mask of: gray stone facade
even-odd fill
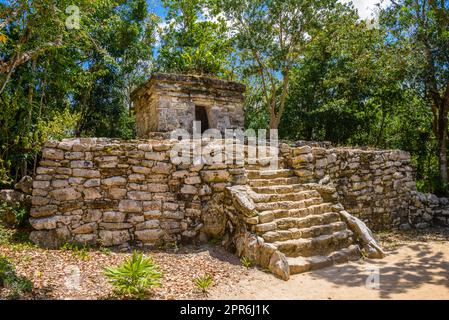
[[[202,121],[202,130],[210,128],[217,128],[223,133],[225,129],[244,128],[244,114],[243,110],[245,86],[238,83],[197,76],[178,75],[157,73],[132,93],[133,106],[137,123],[137,133],[139,138],[148,138],[152,132],[168,132],[180,128],[192,133],[193,124],[194,120]]]
[[[435,224],[447,225],[449,216],[449,200],[417,192],[408,153],[394,150],[367,150],[300,145],[282,143],[279,148],[278,169],[263,168],[266,164],[235,161],[231,163],[178,162],[170,156],[178,154],[177,140],[124,140],[92,138],[81,138],[47,142],[44,146],[40,165],[34,178],[32,192],[31,225],[34,229],[29,238],[37,244],[48,247],[56,247],[68,242],[109,246],[155,246],[177,242],[203,242],[213,237],[221,238],[223,244],[284,279],[288,279],[289,275],[359,258],[361,249],[366,256],[379,256],[372,244],[364,242],[346,221],[350,219],[356,226],[368,226],[376,230],[413,227],[422,228]],[[213,141],[192,140],[181,144],[193,152],[200,143],[209,152],[225,155],[224,140]],[[244,150],[248,154],[248,146],[240,145]]]
[[[33,182],[31,218],[30,223],[35,228],[34,240],[39,243],[39,237],[47,239],[49,232],[55,240],[117,245],[135,241],[142,243],[169,242],[200,237],[201,232],[210,235],[222,235],[228,218],[223,215],[223,206],[226,188],[238,185],[246,186],[250,170],[244,164],[175,164],[171,162],[169,155],[175,141],[165,140],[139,140],[127,141],[107,139],[83,138],[46,143],[43,149],[43,157]],[[326,201],[342,203],[347,211],[361,219],[371,228],[376,230],[396,228],[408,224],[421,227],[436,223],[447,224],[449,205],[447,200],[421,194],[416,191],[409,154],[401,151],[347,149],[281,145],[279,154],[281,170],[290,171],[300,185],[319,191]],[[250,225],[257,224],[259,220],[252,218]]]

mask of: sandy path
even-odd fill
[[[408,241],[406,243],[387,250],[388,256],[381,260],[364,260],[297,275],[293,275],[289,281],[285,282],[254,268],[238,284],[221,285],[214,288],[209,297],[211,299],[363,299],[449,299],[449,241],[432,241],[422,242]],[[368,288],[365,283],[373,268],[379,268],[379,289]]]

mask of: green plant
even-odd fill
[[[99,249],[100,251],[101,252],[106,255],[110,255],[111,253],[111,249],[106,247],[101,246]]]
[[[162,251],[171,251],[176,252],[180,249],[177,242],[175,241],[171,242],[167,242],[159,243],[157,246],[158,249]]]
[[[23,294],[27,292],[31,292],[33,287],[33,283],[27,278],[23,276],[17,274],[13,265],[6,256],[0,254],[0,287],[4,287],[10,290],[8,298],[12,299],[16,299],[20,298]]]
[[[0,224],[0,244],[5,244],[9,242],[9,238],[10,238],[8,233],[6,229]]]
[[[245,256],[243,256],[240,260],[240,261],[244,267],[249,268],[252,266],[252,261],[248,258]]]
[[[217,245],[221,243],[222,239],[220,236],[213,236],[213,237],[209,239],[208,243],[211,245]]]
[[[160,280],[163,275],[158,265],[154,263],[151,257],[144,257],[142,253],[134,251],[131,257],[124,261],[120,266],[105,268],[105,274],[109,281],[114,287],[114,292],[118,297],[137,299],[144,299],[149,293],[150,289],[161,285]]]
[[[204,275],[204,276],[196,278],[193,281],[197,287],[199,289],[204,293],[206,294],[208,289],[213,283],[213,278],[209,275]]]
[[[89,259],[89,250],[90,250],[89,246],[85,245],[79,245],[71,243],[67,243],[62,246],[62,250],[67,251],[71,251],[74,257],[76,257],[80,259],[81,260],[85,261]]]
[[[15,225],[18,226],[23,226],[27,220],[29,215],[28,214],[28,209],[18,204],[17,205],[13,205],[9,204],[6,202],[0,202],[0,216],[3,220],[9,224]]]

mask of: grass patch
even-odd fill
[[[8,291],[8,299],[19,299],[24,294],[32,291],[33,287],[33,283],[27,278],[16,273],[15,268],[11,261],[4,255],[0,254],[0,287],[5,287]]]
[[[89,253],[90,249],[89,246],[85,245],[81,245],[70,243],[65,243],[61,248],[61,250],[66,251],[71,251],[73,256],[83,261],[86,261],[90,259]]]

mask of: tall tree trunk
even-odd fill
[[[448,183],[447,156],[447,141],[448,119],[448,109],[447,102],[443,101],[440,109],[441,113],[439,121],[439,129],[438,136],[439,167],[440,175],[443,183]]]
[[[278,129],[280,120],[278,115],[274,114],[270,114],[269,129]]]
[[[35,79],[36,63],[36,59],[35,57],[32,61],[32,76],[31,80],[29,84],[28,95],[28,108],[27,127],[29,131],[31,131],[33,112],[33,101],[34,95]],[[22,176],[24,176],[28,174],[28,163],[27,159],[23,159],[22,166]]]

